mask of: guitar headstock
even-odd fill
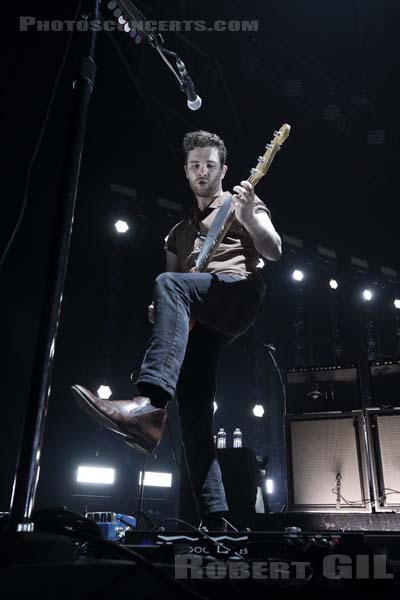
[[[254,187],[258,182],[267,172],[276,154],[289,135],[291,127],[287,124],[283,124],[279,130],[274,132],[274,136],[270,143],[266,147],[266,151],[263,156],[259,156],[257,166],[251,170],[251,174],[249,180]]]

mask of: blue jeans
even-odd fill
[[[215,397],[218,360],[223,347],[247,330],[261,310],[263,290],[256,276],[244,279],[237,275],[198,273],[176,273],[166,272],[157,277],[154,288],[154,323],[153,332],[141,368],[137,382],[139,389],[141,383],[150,383],[167,392],[171,398],[177,395],[183,442],[191,481],[201,516],[216,512],[224,512],[228,509],[213,437],[213,402]],[[196,323],[189,336],[189,319],[194,319]]]

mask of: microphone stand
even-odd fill
[[[88,54],[81,59],[79,78],[72,83],[75,94],[75,110],[65,163],[65,170],[61,189],[60,206],[56,235],[54,239],[45,295],[46,299],[42,308],[27,409],[25,415],[24,427],[18,455],[7,528],[9,532],[32,532],[34,528],[31,515],[34,504],[40,469],[40,462],[51,384],[53,365],[70,245],[86,128],[88,108],[95,81],[96,66],[94,55],[98,31],[95,26],[89,33]],[[161,47],[158,37],[145,32],[145,36],[167,64],[181,85],[182,81],[166,59],[164,54],[177,55]],[[101,0],[90,0],[90,7],[88,19],[100,20],[100,8]],[[131,2],[130,8],[135,18],[145,19]]]
[[[39,331],[31,380],[29,396],[13,488],[8,525],[8,531],[17,531],[33,532],[33,524],[31,517],[39,476],[41,452],[49,399],[54,358],[70,245],[83,148],[85,139],[88,108],[95,81],[96,65],[94,59],[97,31],[90,31],[87,56],[82,57],[78,79],[73,84],[75,99],[75,110],[65,163],[64,179],[61,190],[60,207],[56,234],[51,252],[52,259],[48,273],[44,304],[42,308]],[[98,20],[100,0],[91,0],[90,16]]]

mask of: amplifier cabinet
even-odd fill
[[[362,409],[358,367],[352,363],[351,365],[327,365],[298,367],[289,369],[286,373],[286,401],[285,412],[291,414],[317,413],[339,411],[352,411]]]
[[[372,392],[372,407],[387,408],[400,407],[400,360],[388,360],[384,361],[378,361],[370,362],[369,367],[371,394]]]
[[[285,415],[288,497],[288,511],[345,512],[371,512],[372,509],[368,491],[368,479],[362,411],[354,411],[347,413],[319,413],[304,415]]]
[[[374,482],[374,489],[376,501],[376,510],[385,512],[400,511],[400,408],[398,409],[367,409],[368,421],[368,431],[370,440],[371,454],[371,461],[373,466]]]

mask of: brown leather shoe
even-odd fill
[[[152,406],[148,397],[138,396],[130,400],[117,400],[113,401],[101,399],[80,385],[74,385],[71,389],[73,395],[80,407],[98,422],[109,429],[127,438],[127,443],[144,454],[151,454],[158,445],[161,439],[166,415],[165,410]]]

